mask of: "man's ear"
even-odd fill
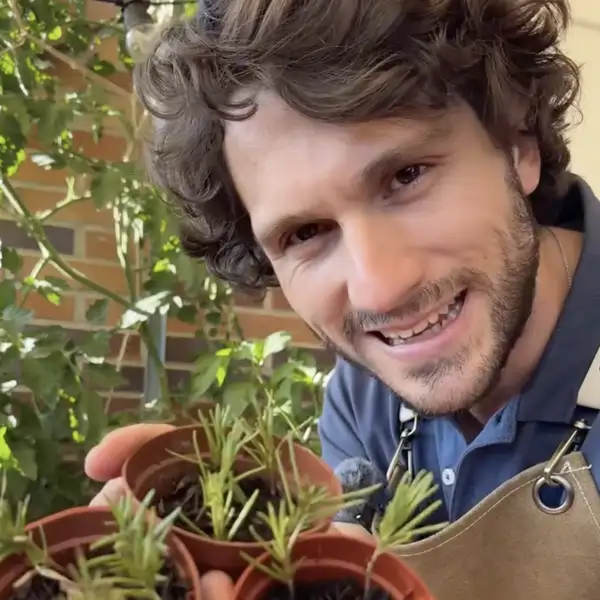
[[[526,195],[530,195],[539,185],[541,169],[541,158],[538,143],[534,136],[522,134],[513,148],[513,158],[515,171],[521,184],[523,190]]]

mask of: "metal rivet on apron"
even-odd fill
[[[572,505],[574,497],[574,491],[572,486],[569,481],[560,475],[552,474],[549,478],[551,482],[550,484],[545,477],[540,477],[535,483],[533,490],[533,496],[535,504],[545,513],[554,515],[566,512]],[[549,506],[543,501],[540,494],[545,485],[556,487],[557,486],[562,487],[563,495],[561,503],[557,506]]]

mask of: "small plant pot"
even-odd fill
[[[151,440],[130,457],[124,466],[123,477],[129,492],[140,503],[150,490],[155,490],[155,503],[169,494],[183,478],[198,471],[198,467],[188,461],[173,456],[173,452],[186,456],[196,456],[193,440],[195,435],[201,456],[208,456],[208,445],[202,426],[194,425],[169,431]],[[175,534],[185,543],[201,572],[214,569],[224,571],[236,579],[249,564],[240,553],[243,552],[253,557],[261,556],[263,549],[260,544],[252,541],[219,541],[195,534],[178,526],[174,526]],[[311,484],[325,488],[332,497],[340,497],[342,493],[341,484],[327,465],[309,450],[294,444],[294,460],[302,479],[300,484]],[[256,463],[247,456],[240,455],[235,464],[235,472],[242,473],[256,467]],[[291,459],[287,445],[283,444],[280,453],[284,470],[291,473]],[[333,519],[329,518],[317,523],[303,535],[328,530]]]
[[[376,545],[363,539],[350,538],[336,533],[308,535],[296,542],[292,554],[292,561],[301,561],[294,579],[297,586],[308,586],[315,592],[313,597],[308,587],[296,588],[296,599],[315,600],[327,597],[336,598],[339,596],[329,588],[329,595],[326,594],[326,587],[338,582],[346,587],[344,598],[348,600],[363,599],[367,569]],[[370,588],[379,590],[380,594],[374,597],[381,598],[381,591],[391,600],[435,600],[413,571],[397,556],[390,553],[379,555],[375,562],[370,577]],[[249,566],[240,577],[236,584],[234,600],[288,600],[285,596],[285,588],[262,571],[253,566]],[[263,553],[257,560],[263,564],[268,564],[272,557],[267,553]],[[356,596],[349,594],[348,586],[352,584],[356,585]],[[318,594],[322,585],[322,595]]]
[[[118,531],[111,512],[107,507],[76,507],[49,516],[27,525],[27,532],[31,533],[36,544],[47,548],[49,554],[59,566],[65,567],[74,561],[78,549],[85,549],[104,536]],[[171,557],[179,575],[190,588],[187,600],[201,600],[199,573],[190,554],[183,543],[172,534],[168,540]],[[13,584],[31,568],[21,555],[13,555],[0,562],[0,600],[8,600],[13,594]]]

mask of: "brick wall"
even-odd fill
[[[112,214],[108,211],[98,211],[91,200],[84,200],[63,210],[47,222],[46,235],[69,264],[100,284],[118,292],[125,292],[125,280],[116,256]],[[326,366],[332,365],[332,357],[323,351],[312,334],[294,314],[278,290],[261,302],[238,296],[236,300],[237,314],[245,336],[249,338],[262,338],[275,331],[285,330],[291,334],[295,346],[313,350],[319,364]],[[11,181],[31,211],[42,211],[53,208],[65,196],[67,172],[41,169],[30,160],[31,153],[39,148],[34,137],[30,142],[28,157]],[[28,296],[27,307],[34,311],[38,325],[60,325],[70,330],[76,338],[77,332],[89,327],[85,319],[86,308],[97,298],[91,293],[70,281],[74,290],[66,294],[60,305],[55,306],[34,293]],[[169,321],[166,351],[170,381],[174,386],[188,376],[191,363],[199,351],[198,341],[193,338],[195,328],[178,321]],[[122,372],[128,381],[110,406],[115,409],[124,407],[138,398],[143,386],[143,372],[144,358],[139,339],[135,334],[128,338]],[[40,257],[35,242],[0,208],[0,238],[3,244],[21,250],[25,268],[31,270]],[[100,143],[95,142],[83,123],[81,129],[74,132],[75,142],[87,156],[120,161],[124,150],[124,141],[108,128],[110,134],[103,137]],[[56,74],[65,85],[78,87],[80,80],[77,75],[65,65],[57,65]],[[89,17],[94,19],[111,17],[113,7],[96,2],[88,5]],[[120,308],[114,305],[109,307],[109,323],[115,324],[121,313]],[[116,335],[111,346],[115,358],[121,346],[122,335]],[[121,73],[111,78],[119,86],[128,87],[129,81]],[[114,59],[114,48],[109,44],[105,51],[106,59]],[[40,274],[62,276],[47,266]]]

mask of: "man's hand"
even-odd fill
[[[166,424],[137,424],[118,429],[108,434],[99,445],[92,449],[88,454],[85,461],[85,471],[88,477],[96,481],[105,483],[104,487],[90,503],[92,505],[105,505],[119,499],[125,491],[125,485],[120,475],[124,464],[128,458],[149,440],[161,434],[172,430],[173,426]]]
[[[100,444],[91,450],[86,458],[85,465],[86,474],[93,480],[105,483],[104,487],[92,501],[90,505],[106,505],[119,499],[125,491],[125,485],[120,475],[125,461],[130,456],[149,440],[172,429],[173,426],[166,424],[138,424],[121,428],[108,434]],[[202,579],[203,600],[232,600],[234,587],[230,578],[224,573],[216,571],[205,574]],[[371,536],[362,526],[344,523],[339,523],[334,526],[335,531],[344,535],[370,540]]]

